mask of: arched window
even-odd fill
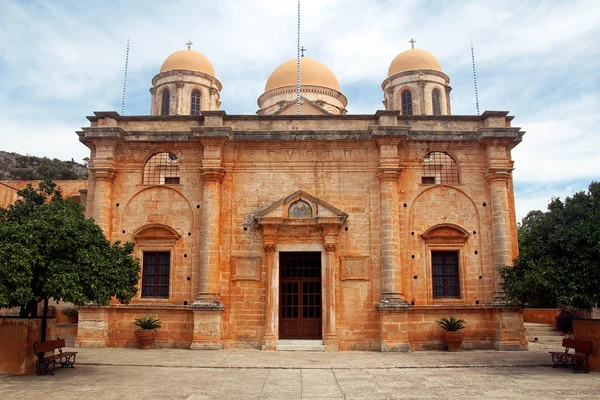
[[[191,108],[190,115],[200,115],[200,92],[196,90],[194,90],[191,95]]]
[[[165,152],[161,153],[157,153],[150,157],[144,166],[143,179],[143,184],[155,185],[166,184],[179,184],[180,180],[178,166],[179,161],[177,156],[172,153]]]
[[[430,152],[424,157],[422,167],[422,184],[459,184],[459,176],[457,164],[451,156],[444,152]]]
[[[161,115],[165,116],[169,115],[170,97],[170,93],[167,89],[162,92],[161,111]]]
[[[432,103],[433,115],[437,116],[441,115],[440,96],[440,92],[437,88],[432,91]]]
[[[402,109],[402,115],[413,115],[412,99],[412,95],[410,91],[406,90],[401,93]]]

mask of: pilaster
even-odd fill
[[[380,181],[381,199],[381,239],[382,243],[381,272],[381,299],[377,305],[377,309],[406,309],[411,307],[402,296],[402,289],[400,255],[398,181],[401,173],[399,162],[398,146],[402,139],[393,137],[384,138],[379,136],[376,140],[380,150],[380,164],[378,168],[377,175]]]
[[[278,316],[278,307],[275,306],[275,294],[278,290],[276,286],[278,271],[275,264],[275,253],[277,245],[278,225],[262,225],[263,237],[263,246],[266,258],[266,295],[264,331],[262,350],[275,350],[278,339],[276,334],[277,330]]]
[[[323,313],[325,327],[324,332],[324,346],[327,351],[339,351],[339,346],[336,328],[336,293],[337,279],[336,272],[339,270],[338,263],[339,258],[337,253],[339,241],[339,234],[340,224],[327,224],[323,226],[324,242],[324,246],[326,253],[326,274],[323,284],[324,293],[326,300],[326,308]]]
[[[110,240],[111,230],[111,205],[113,186],[113,182],[116,176],[113,160],[94,160],[92,170],[94,181],[94,187],[93,218],[96,223],[102,230],[105,236]]]

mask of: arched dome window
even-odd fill
[[[402,111],[402,115],[413,115],[412,99],[412,95],[410,91],[406,90],[401,93]]]
[[[424,157],[422,167],[422,184],[459,184],[459,174],[457,165],[455,161],[451,156],[444,152],[430,152]]]
[[[437,88],[432,91],[432,102],[433,116],[437,116],[441,115],[440,96],[440,92]]]
[[[163,152],[161,153],[156,153],[149,158],[144,167],[143,176],[143,184],[153,185],[172,184],[179,184],[180,180],[178,167],[179,163],[179,159],[175,154],[167,152]]]
[[[170,114],[169,113],[170,99],[170,91],[165,89],[162,93],[161,104],[161,115],[165,116]]]
[[[194,90],[191,95],[191,104],[190,115],[200,115],[200,93],[198,90]]]

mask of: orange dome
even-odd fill
[[[388,77],[389,77],[397,73],[409,70],[422,69],[430,69],[439,71],[443,71],[439,62],[431,53],[424,50],[418,49],[411,49],[401,53],[396,56],[390,65],[388,72]]]
[[[160,72],[175,70],[185,70],[202,72],[215,77],[215,72],[212,63],[202,54],[193,50],[181,50],[173,53],[165,60],[161,67]]]
[[[334,73],[329,68],[319,61],[305,57],[301,57],[300,67],[301,75],[301,85],[312,85],[325,87],[340,91],[340,85]],[[297,85],[297,59],[291,59],[278,66],[272,73],[268,79],[265,86],[265,92],[279,87]]]

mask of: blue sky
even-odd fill
[[[451,79],[453,114],[475,114],[475,107],[469,43],[475,46],[481,110],[509,110],[515,117],[514,124],[527,132],[523,142],[513,150],[518,220],[531,209],[544,209],[552,196],[565,196],[586,188],[591,180],[600,180],[600,1],[434,1],[302,0],[302,45],[308,49],[307,56],[321,60],[335,72],[349,101],[349,113],[373,113],[382,107],[383,94],[380,87],[392,58],[409,47],[408,39],[415,37],[417,47],[434,53]],[[126,40],[131,39],[126,115],[149,114],[149,85],[166,57],[192,39],[193,48],[208,56],[223,87],[221,108],[230,114],[254,114],[257,100],[272,69],[296,55],[296,0],[144,1],[23,1],[3,0],[0,4],[0,149],[25,154],[80,160],[89,155],[87,148],[79,143],[74,131],[87,124],[85,116],[100,110],[120,110]]]

